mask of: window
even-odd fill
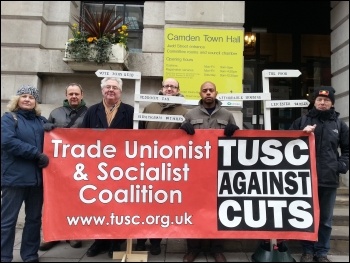
[[[114,12],[116,17],[123,17],[124,22],[118,26],[124,24],[128,25],[128,44],[129,52],[142,52],[142,43],[143,25],[144,5],[144,1],[140,2],[128,2],[110,1],[106,2],[98,1],[91,2],[86,1],[82,3],[82,13],[84,10],[84,5],[90,10],[94,12],[101,12],[104,3],[106,9],[112,9]],[[84,14],[81,15],[84,16]]]

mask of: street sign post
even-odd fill
[[[269,78],[274,77],[282,78],[289,77],[299,77],[302,73],[298,70],[291,70],[285,69],[287,70],[263,70],[262,75],[263,93],[270,93],[269,88]],[[264,122],[265,130],[271,130],[271,112],[270,108],[267,107],[267,100],[263,101],[264,109]],[[299,107],[303,107],[305,106],[301,106]]]
[[[310,103],[308,100],[270,100],[271,101],[266,101],[266,108],[284,108],[301,107],[308,107]]]
[[[141,72],[129,71],[124,71],[106,70],[98,70],[94,73],[99,77],[117,77],[123,79],[137,79],[135,80],[141,79]]]
[[[302,73],[298,70],[263,70],[263,79],[264,77],[266,78],[279,77],[277,78],[286,77],[299,77],[301,74]]]
[[[217,97],[218,100],[223,101],[244,100],[242,101],[263,100],[271,100],[271,94],[269,93],[232,93],[234,94],[229,93],[227,94],[219,94]]]

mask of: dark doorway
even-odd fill
[[[314,87],[322,85],[330,85],[331,76],[330,71],[330,1],[313,2],[309,1],[245,1],[245,33],[255,37],[255,43],[245,45],[244,54],[244,92],[262,92],[262,70],[267,69],[296,69],[301,71],[302,75],[297,78],[271,78],[269,82],[272,100],[277,99],[281,100],[306,99],[312,104],[312,94]],[[282,108],[271,110],[271,129],[275,130],[282,129],[288,129],[292,121],[307,112],[307,108]],[[243,120],[245,129],[264,129],[263,120],[264,110],[260,101],[243,103]]]

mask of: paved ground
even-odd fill
[[[83,242],[83,247],[77,249],[71,248],[69,244],[65,242],[62,242],[51,249],[51,250],[44,252],[39,251],[40,262],[119,262],[122,260],[110,259],[106,253],[90,258],[85,255],[87,250],[93,241],[87,240]],[[148,253],[148,262],[181,262],[186,249],[185,242],[183,239],[164,239],[162,242],[162,253],[157,256],[153,256]],[[252,262],[251,255],[252,257],[253,252],[248,253],[242,252],[224,252],[228,262]],[[22,262],[19,252],[21,241],[22,228],[17,228],[14,250],[14,262]],[[332,252],[329,258],[334,262],[349,262],[349,255],[340,255],[336,252]],[[201,253],[195,262],[214,262],[213,258],[202,253]],[[300,253],[295,254],[291,252],[290,254],[298,263],[300,258]],[[125,246],[122,248],[126,249]]]

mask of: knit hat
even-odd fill
[[[30,85],[22,85],[18,90],[16,93],[16,95],[28,94],[32,95],[35,99],[37,101],[39,101],[39,93],[38,89]]]
[[[317,88],[314,93],[314,99],[315,99],[320,96],[327,97],[331,100],[333,105],[334,105],[335,99],[334,95],[335,91],[333,87],[329,86],[323,86],[318,88]]]

